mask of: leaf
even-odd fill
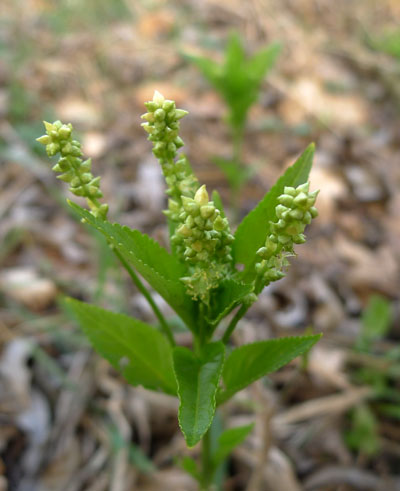
[[[180,400],[179,415],[179,423],[187,444],[190,447],[194,446],[205,434],[212,422],[214,416],[216,404],[216,394],[224,360],[224,346],[222,342],[215,342],[205,346],[201,357],[196,356],[195,352],[183,347],[176,347],[173,351],[174,367],[178,388],[178,395]]]
[[[359,339],[357,341],[357,348],[364,351],[369,351],[373,342],[384,337],[387,333],[389,331],[392,318],[391,304],[386,298],[379,295],[373,295],[370,299],[366,308],[362,316],[362,328]]]
[[[180,461],[180,465],[183,470],[184,470],[200,483],[201,479],[201,475],[198,469],[198,466],[196,462],[193,458],[186,456]]]
[[[110,362],[113,367],[121,372],[128,382],[134,386],[141,385],[148,389],[155,390],[159,389],[171,395],[176,395],[177,391],[173,368],[172,349],[166,339],[161,333],[151,326],[138,320],[122,314],[114,313],[92,305],[69,298],[65,299],[66,307],[71,310],[96,351]]]
[[[280,368],[309,349],[320,339],[321,335],[311,335],[313,336],[292,337],[282,338],[257,342],[250,344],[244,345],[232,351],[225,362],[222,376],[224,388],[224,390],[218,394],[218,405],[231,398],[237,392],[241,390],[260,378]]]
[[[171,254],[153,239],[137,230],[133,230],[119,224],[97,219],[90,213],[74,203],[69,202],[70,206],[89,224],[102,233],[107,239],[143,277],[166,301],[175,311],[192,329],[195,325],[194,312],[194,303],[186,293],[185,288],[180,278],[186,275],[185,267],[176,257]]]
[[[232,279],[225,279],[214,293],[211,306],[211,311],[207,317],[207,321],[212,325],[216,325],[236,306],[242,301],[244,297],[253,291],[253,285],[249,284],[245,284]]]
[[[254,424],[251,424],[243,426],[237,427],[226,430],[221,434],[218,440],[216,451],[212,458],[214,468],[216,469],[231,453],[235,447],[241,444],[254,427]]]
[[[184,54],[185,58],[195,64],[200,70],[202,72],[204,77],[208,80],[210,84],[214,86],[218,85],[221,74],[221,68],[219,64],[208,58],[188,54]]]
[[[286,171],[258,204],[243,220],[238,227],[235,236],[232,248],[235,262],[245,265],[242,277],[250,281],[254,276],[254,265],[256,261],[256,252],[264,244],[270,228],[270,221],[276,221],[275,209],[278,204],[277,198],[282,194],[285,186],[290,186],[295,187],[307,181],[309,173],[311,169],[315,146],[311,143],[294,164],[286,170]]]
[[[259,84],[266,75],[267,73],[272,67],[275,62],[277,57],[281,50],[281,45],[278,43],[274,43],[254,54],[252,57],[247,63],[248,74]]]

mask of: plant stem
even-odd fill
[[[201,487],[202,491],[207,491],[211,482],[212,477],[211,448],[210,428],[205,434],[202,440],[201,465],[202,463],[202,478]]]
[[[247,311],[250,307],[250,305],[246,304],[242,304],[241,306],[232,319],[225,332],[222,338],[222,341],[226,344],[227,344],[237,324],[240,320],[246,313]]]
[[[176,345],[172,332],[170,328],[163,315],[154,301],[152,297],[149,292],[136,273],[130,266],[125,259],[116,248],[112,248],[114,252],[130,276],[133,282],[138,289],[143,295],[146,299],[160,323],[162,329],[168,340],[172,346]]]

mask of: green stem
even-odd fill
[[[236,166],[238,166],[237,171],[241,173],[242,161],[242,148],[243,144],[244,134],[243,128],[232,128],[233,150],[233,160]],[[236,185],[234,189],[231,189],[231,205],[233,220],[236,223],[239,212],[239,206],[241,191],[244,183],[240,179],[240,182]]]
[[[236,326],[242,317],[244,316],[251,305],[247,304],[242,304],[241,306],[232,319],[225,332],[222,338],[222,341],[226,344],[227,344],[229,340],[231,335],[236,327]]]
[[[201,466],[202,476],[201,487],[202,491],[207,491],[212,480],[212,470],[211,451],[211,447],[210,428],[205,434],[202,440]]]
[[[172,346],[176,345],[172,332],[169,326],[161,312],[151,296],[147,289],[138,276],[117,249],[113,248],[114,253],[118,258],[130,276],[133,282],[138,289],[143,295],[146,299],[160,323],[162,329],[168,340]]]

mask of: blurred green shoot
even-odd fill
[[[368,405],[361,405],[354,409],[351,414],[351,428],[345,436],[345,441],[350,448],[369,456],[374,456],[379,452],[380,448],[379,432],[377,419],[374,413]]]
[[[356,349],[360,351],[371,351],[374,342],[384,337],[389,331],[392,319],[392,312],[390,302],[385,298],[379,295],[373,295],[370,299],[368,304],[362,315],[361,323],[362,322],[361,331],[356,343]]]
[[[400,28],[392,31],[387,32],[380,36],[372,37],[368,36],[367,42],[370,47],[375,50],[383,52],[398,59],[400,62]]]
[[[250,57],[246,56],[245,50],[240,37],[238,33],[232,33],[228,41],[223,62],[219,63],[209,58],[186,54],[185,57],[192,62],[199,68],[203,75],[223,99],[228,109],[227,121],[231,130],[233,151],[231,159],[217,159],[216,163],[226,175],[231,186],[233,206],[235,203],[234,195],[237,195],[243,185],[249,179],[251,172],[243,170],[242,153],[242,148],[248,112],[252,105],[258,101],[262,83],[268,71],[272,68],[280,50],[280,45],[275,43],[263,48]]]
[[[375,456],[380,451],[379,428],[379,417],[383,416],[396,418],[400,418],[400,413],[397,409],[400,401],[400,394],[397,388],[392,383],[400,377],[399,354],[397,350],[390,350],[380,355],[374,354],[376,341],[381,341],[390,330],[393,315],[390,302],[384,297],[379,295],[372,295],[361,317],[361,330],[355,345],[354,361],[362,365],[355,373],[355,377],[358,382],[371,386],[373,390],[371,402],[357,407],[351,412],[351,427],[345,436],[345,440],[350,448],[368,456]]]

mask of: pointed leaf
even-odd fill
[[[196,356],[194,352],[184,347],[176,347],[173,352],[174,366],[175,373],[178,386],[178,393],[180,401],[179,416],[179,423],[187,444],[190,447],[194,446],[203,436],[206,432],[211,424],[214,416],[216,404],[216,394],[224,360],[224,345],[220,342],[216,342],[205,346],[201,357]]]
[[[214,468],[216,469],[232,452],[234,448],[242,443],[253,428],[255,424],[251,424],[243,426],[236,427],[225,430],[220,436],[218,440],[216,451],[212,458]]]
[[[262,341],[244,345],[232,351],[225,362],[222,376],[223,380],[224,390],[218,394],[218,404],[223,403],[236,393],[260,378],[280,368],[295,358],[309,349],[320,339],[321,335],[311,335],[313,336],[291,337]]]
[[[256,53],[247,63],[247,67],[249,75],[254,79],[256,83],[260,83],[270,69],[272,68],[281,49],[281,45],[278,43],[274,43]]]
[[[270,228],[269,222],[276,220],[275,208],[278,204],[277,198],[282,194],[285,186],[297,186],[307,181],[309,173],[311,169],[315,146],[311,143],[294,164],[286,170],[286,171],[258,204],[243,220],[238,227],[235,236],[235,240],[233,244],[233,250],[234,258],[236,263],[244,264],[245,268],[242,275],[248,282],[254,277],[254,266],[256,259],[256,252],[264,244]]]
[[[185,322],[191,327],[195,326],[194,313],[194,303],[186,293],[185,288],[180,278],[186,275],[185,266],[176,257],[172,255],[157,242],[145,234],[121,225],[96,218],[86,210],[73,203],[69,202],[70,206],[89,224],[102,233],[107,239],[143,277],[166,301]]]
[[[174,375],[172,357],[172,349],[164,336],[154,328],[138,320],[122,314],[114,313],[92,305],[69,298],[65,299],[68,310],[69,308],[77,320],[96,351],[109,361],[114,368],[120,371],[129,383],[134,386],[141,385],[147,389],[156,390],[160,389],[169,394],[176,395],[176,383]]]
[[[225,279],[220,285],[213,296],[211,307],[211,311],[208,316],[207,320],[213,325],[217,325],[228,313],[232,311],[234,307],[238,305],[243,299],[247,295],[253,290],[253,285],[239,282],[232,279]]]

